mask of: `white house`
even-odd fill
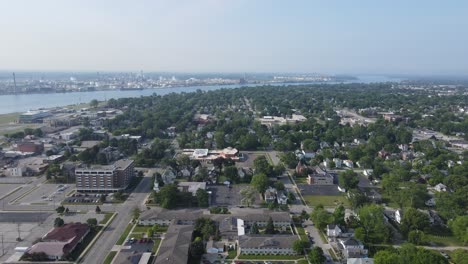
[[[365,249],[363,244],[358,240],[354,238],[350,238],[348,239],[339,239],[338,247],[339,246],[341,250],[342,248],[343,255],[347,258],[361,258],[367,256],[367,250]]]
[[[337,168],[341,168],[342,166],[342,162],[343,162],[342,160],[338,158],[334,158],[333,160],[335,164],[336,169]]]
[[[342,233],[342,231],[338,225],[333,224],[329,224],[328,226],[327,224],[327,236],[330,238],[335,238],[340,237],[340,236]]]
[[[277,194],[277,200],[278,204],[286,205],[288,201],[288,199],[286,195],[283,191],[279,191]]]
[[[437,192],[446,192],[447,190],[447,186],[441,183],[437,184],[434,188]]]
[[[275,188],[269,187],[265,192],[264,198],[266,203],[274,202],[276,199],[277,190]]]
[[[350,168],[354,168],[354,164],[353,161],[349,160],[344,160],[343,163],[344,165]]]

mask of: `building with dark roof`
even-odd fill
[[[46,254],[49,259],[55,260],[64,259],[75,249],[77,245],[83,241],[90,231],[90,227],[86,224],[78,223],[69,223],[71,224],[66,224],[61,227],[57,227],[48,232],[43,238],[42,236],[42,241],[37,243],[30,248],[27,253],[38,253],[42,252]]]
[[[186,264],[188,261],[189,248],[191,243],[193,230],[193,225],[171,225],[168,229],[162,241],[157,255],[155,258],[154,264]]]
[[[261,235],[243,235],[239,237],[239,246],[241,254],[266,255],[296,255],[296,253],[293,249],[293,242],[300,239],[294,235],[271,235],[267,236]]]

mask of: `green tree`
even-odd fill
[[[336,224],[343,226],[345,225],[345,219],[344,221],[345,215],[345,209],[343,205],[338,205],[340,206],[336,207],[333,213],[333,222]]]
[[[90,228],[95,228],[98,224],[98,222],[96,218],[91,218],[87,219],[87,223],[89,227],[90,225]]]
[[[280,156],[280,160],[290,169],[291,169],[295,168],[298,162],[298,161],[294,153],[292,152],[287,152],[281,155]]]
[[[273,221],[271,217],[269,217],[269,220],[268,218],[267,224],[265,228],[265,234],[275,234],[275,230]]]
[[[190,246],[191,251],[191,255],[196,258],[202,257],[200,256],[203,255],[205,251],[205,249],[203,241],[201,237],[196,237],[194,241],[191,244],[191,248]]]
[[[451,255],[453,259],[454,263],[459,264],[468,264],[468,250],[460,249],[453,250]]]
[[[408,242],[409,242],[416,245],[421,245],[425,243],[426,241],[424,232],[423,232],[419,230],[411,230],[408,234]]]
[[[95,211],[98,215],[99,214],[101,213],[101,210],[99,206],[96,206]]]
[[[196,192],[196,196],[199,208],[200,207],[208,207],[209,205],[209,201],[208,192],[206,190],[202,189],[198,189]]]
[[[89,102],[90,107],[95,108],[97,107],[99,103],[98,100],[94,99],[92,100],[91,100],[90,104]]]
[[[242,197],[241,200],[241,204],[246,206],[249,207],[255,202],[257,196],[257,192],[253,187],[249,186],[248,186],[244,188],[239,192]]]
[[[54,223],[54,227],[60,227],[64,225],[64,220],[62,218],[58,217],[56,219],[55,217]]]
[[[276,189],[276,190],[280,191],[284,191],[285,189],[284,183],[278,180],[278,181],[275,182],[274,186]]]
[[[326,257],[324,255],[323,251],[321,247],[315,247],[308,253],[309,261],[312,264],[322,264],[326,261]]]
[[[304,252],[304,251],[308,245],[309,244],[305,241],[299,240],[295,240],[292,247],[294,251],[298,254],[302,255]]]
[[[391,250],[380,250],[382,251],[378,251],[374,256],[374,263],[379,264],[388,264],[403,263],[401,262],[400,261],[400,257],[397,252],[395,252]]]
[[[251,182],[251,184],[257,191],[263,195],[268,187],[268,178],[265,173],[261,173],[253,175]]]
[[[423,213],[413,208],[408,208],[403,214],[403,216],[401,222],[400,228],[403,234],[406,236],[408,235],[410,231],[417,230],[422,231],[429,227],[429,220],[426,214]]]
[[[339,176],[339,184],[347,190],[354,189],[358,186],[359,180],[359,176],[352,170],[347,170],[345,171],[340,173]]]
[[[254,161],[254,170],[256,174],[265,174],[266,176],[270,176],[272,173],[273,168],[272,167],[265,156],[259,156],[261,157],[257,157]]]
[[[364,229],[365,233],[364,239],[363,239],[365,243],[379,243],[389,241],[391,233],[389,228],[386,224],[384,220],[383,207],[373,204],[367,205],[359,209],[358,213],[360,226]]]
[[[454,219],[450,221],[449,222],[449,226],[455,237],[464,243],[465,245],[468,244],[468,215],[464,215],[466,216],[458,216]]]
[[[321,230],[325,229],[327,225],[331,223],[333,220],[332,216],[329,212],[324,209],[323,205],[320,204],[316,206],[311,214],[311,218],[315,225],[320,230]]]
[[[56,209],[57,213],[61,214],[65,211],[65,207],[61,205],[62,206],[57,207]]]
[[[168,209],[171,209],[175,207],[177,203],[177,196],[178,190],[176,185],[174,184],[167,184],[160,189],[159,193],[157,193],[156,198],[161,207]]]
[[[259,234],[259,230],[258,226],[256,222],[254,222],[251,227],[250,232],[250,234]]]
[[[228,180],[229,179],[232,183],[238,183],[239,181],[239,179],[237,167],[233,166],[226,166],[224,169],[224,174]]]

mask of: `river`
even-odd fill
[[[107,100],[112,98],[116,99],[121,98],[147,96],[154,94],[163,95],[171,93],[193,92],[199,89],[205,91],[215,90],[225,88],[236,88],[244,86],[254,87],[259,86],[263,84],[250,84],[246,85],[224,85],[202,86],[179,87],[136,90],[123,91],[119,90],[93,91],[85,92],[55,93],[33,94],[4,95],[0,96],[0,114],[4,114],[18,112],[23,112],[34,109],[56,107],[83,103],[87,103],[94,99],[101,101]],[[359,76],[357,80],[350,82],[360,82],[364,83],[377,82],[398,82],[398,79],[393,79],[383,76]],[[277,84],[268,84],[271,85],[301,85],[297,83],[279,83]]]

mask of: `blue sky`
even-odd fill
[[[12,1],[0,0],[0,69],[5,70],[140,71],[219,72],[309,72],[355,74],[361,73],[380,74],[468,74],[468,1],[373,0],[282,1],[252,0],[183,0],[161,1],[84,0],[76,1],[52,0],[31,1],[18,0]]]

